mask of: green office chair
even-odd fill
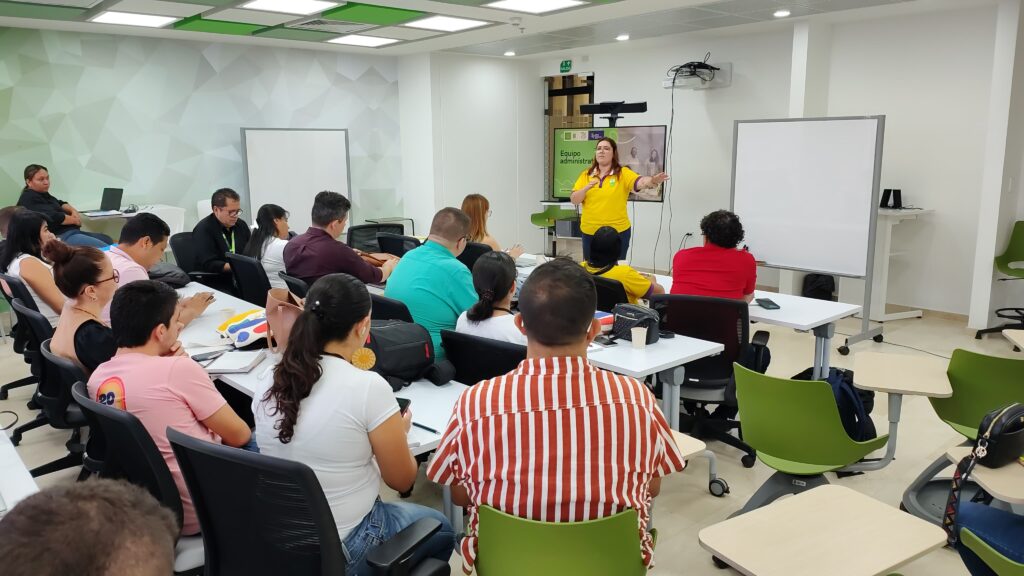
[[[569,523],[548,523],[519,518],[482,505],[478,511],[479,517],[476,573],[482,576],[516,576],[526,574],[537,576],[572,574],[585,574],[589,576],[640,576],[646,574],[646,568],[642,562],[637,512],[631,509],[612,516],[595,520]]]
[[[549,205],[541,212],[531,214],[531,223],[536,226],[544,230],[545,238],[545,245],[547,242],[547,235],[550,229],[555,228],[555,222],[561,220],[573,219],[577,217],[577,211],[563,209],[556,205]],[[555,243],[553,240],[552,243],[551,256],[557,255]]]
[[[1024,360],[1012,359],[989,356],[956,348],[951,357],[947,372],[953,395],[947,398],[928,398],[937,416],[968,441],[976,441],[977,429],[984,416],[990,411],[1014,402],[1024,402]],[[901,508],[921,518],[940,525],[942,515],[949,489],[950,478],[937,479],[938,474],[953,464],[942,454],[916,478],[904,493]],[[968,481],[963,488],[963,498],[968,500],[979,490],[973,482]]]
[[[776,471],[733,517],[769,504],[784,495],[801,493],[829,483],[823,473],[841,469],[859,461],[870,453],[886,445],[888,434],[862,443],[852,440],[843,427],[833,393],[829,384],[823,381],[788,380],[764,375],[734,364],[737,395],[742,420],[744,441],[756,450],[757,458]]]
[[[999,281],[1017,280],[1024,279],[1024,268],[1011,268],[1010,263],[1024,263],[1024,221],[1017,221],[1012,231],[1007,248],[1001,255],[995,256],[995,267],[1009,278],[1000,278]],[[975,339],[980,339],[984,334],[1000,333],[1006,329],[1024,329],[1024,308],[1018,307],[996,309],[996,317],[1012,321],[999,326],[976,331]]]
[[[962,544],[977,555],[988,567],[994,571],[997,576],[1024,576],[1024,564],[1016,562],[1004,556],[986,543],[968,529],[961,529],[959,536]]]

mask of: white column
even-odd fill
[[[442,175],[439,168],[440,132],[435,130],[436,106],[433,87],[433,68],[430,54],[418,54],[400,57],[398,66],[399,78],[399,115],[402,161],[401,197],[403,201],[404,216],[415,219],[417,234],[425,234],[439,203],[438,196],[440,189],[437,180]]]

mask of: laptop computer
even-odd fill
[[[104,188],[99,209],[95,210],[83,211],[82,213],[89,216],[110,215],[120,214],[120,210],[123,193],[123,188]]]

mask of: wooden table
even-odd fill
[[[1007,503],[1019,505],[1024,504],[1024,467],[1015,461],[996,469],[986,467],[979,464],[974,467],[969,477],[995,498]],[[958,445],[948,449],[945,457],[955,464],[970,453],[972,447],[968,446]]]
[[[845,487],[828,484],[703,529],[698,533],[701,545],[741,573],[750,576],[862,576],[886,574],[895,567],[914,560],[946,544],[945,534],[941,528]]]
[[[1024,350],[1024,330],[1003,330],[1002,332],[1003,336],[1007,339],[1016,347]]]

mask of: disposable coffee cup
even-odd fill
[[[647,327],[633,327],[631,331],[632,342],[633,348],[641,349],[646,347],[646,341]]]

